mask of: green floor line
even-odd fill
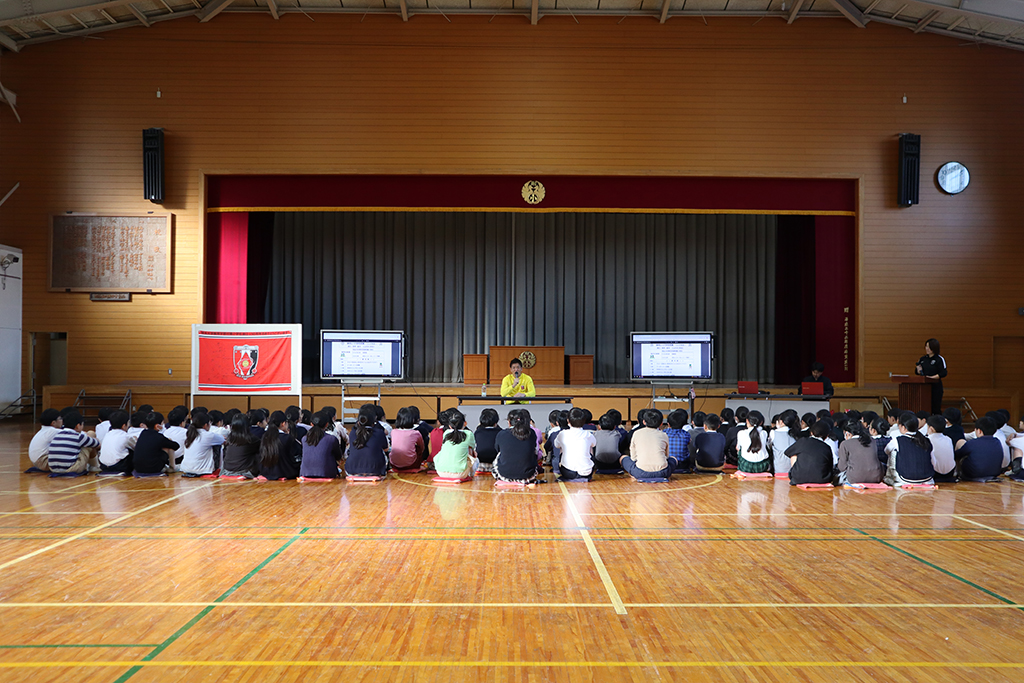
[[[201,611],[143,658],[143,662],[152,661],[175,642],[213,610],[218,604],[224,602],[237,590],[299,539],[309,528],[303,528],[299,533],[287,541],[237,582],[214,600],[212,604]],[[117,683],[123,683],[131,678],[144,667],[134,666],[114,681]]]
[[[142,644],[34,644],[0,645],[0,649],[46,649],[69,648],[154,648],[160,645],[154,644],[140,643]]]
[[[867,537],[882,544],[891,549],[896,551],[952,578],[976,589],[1006,604],[1018,606],[1018,603],[960,576],[955,573],[922,558],[910,552],[896,546],[884,540],[871,535],[859,529],[854,530],[862,533]],[[1024,611],[1024,605],[1020,605],[1019,608]]]

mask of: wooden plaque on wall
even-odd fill
[[[172,214],[127,215],[114,213],[96,214],[71,214],[51,215],[49,273],[49,291],[167,293],[171,292],[171,246]]]

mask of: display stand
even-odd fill
[[[652,393],[651,406],[656,408],[658,403],[672,403],[682,401],[687,401],[689,415],[693,416],[694,400],[692,393],[695,382],[670,383],[664,383],[652,382]],[[674,387],[685,388],[685,397],[680,397],[675,396],[676,392],[671,389]],[[658,395],[658,386],[663,387],[663,390],[673,395],[665,397]]]
[[[342,379],[340,384],[341,390],[341,407],[339,419],[345,425],[347,416],[352,416],[352,423],[358,416],[359,408],[346,408],[346,401],[353,401],[372,402],[379,405],[381,398],[381,392],[382,380],[348,380]],[[346,380],[354,389],[357,384],[361,390],[369,384],[371,393],[374,386],[376,389],[376,396],[355,396],[346,394]]]

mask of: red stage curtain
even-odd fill
[[[248,225],[249,214],[245,212],[209,213],[207,219],[206,323],[247,323]]]

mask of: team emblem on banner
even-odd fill
[[[233,369],[235,376],[245,380],[252,378],[256,374],[259,354],[259,345],[243,345],[233,347]]]

